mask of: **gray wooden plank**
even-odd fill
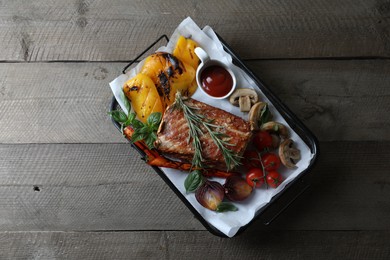
[[[113,126],[107,113],[112,95],[107,84],[118,75],[125,63],[49,63],[15,64],[0,64],[0,124],[2,128],[0,135],[0,143],[116,143],[125,141]],[[282,100],[322,141],[343,140],[390,140],[390,124],[388,114],[390,107],[390,90],[388,86],[390,79],[390,62],[383,60],[363,60],[337,61],[311,60],[309,61],[251,61],[247,63]]]
[[[89,145],[84,144],[60,145],[9,145],[1,146],[1,174],[3,181],[0,186],[0,193],[9,194],[0,198],[1,225],[6,230],[52,230],[85,230],[106,229],[111,230],[148,228],[146,229],[172,229],[172,215],[162,215],[156,218],[162,212],[173,212],[182,218],[173,221],[181,228],[202,228],[201,224],[195,219],[180,201],[151,168],[147,166],[138,153],[128,144],[114,145],[97,144]]]
[[[388,259],[390,255],[390,248],[389,244],[390,232],[384,231],[289,231],[249,232],[233,239],[221,239],[213,236],[204,231],[180,232],[175,231],[157,232],[149,232],[10,232],[0,233],[0,256],[4,259],[104,259],[194,259],[194,254],[200,259],[235,259],[239,258],[246,259]]]
[[[9,145],[1,144],[0,149],[0,231],[59,230],[205,230],[202,226],[163,181],[140,159],[138,154],[127,144],[29,144]],[[318,163],[309,176],[312,187],[297,199],[287,211],[274,221],[268,228],[287,230],[389,230],[390,224],[390,191],[389,187],[390,181],[389,168],[390,142],[326,142],[321,144],[321,153]],[[288,192],[281,203],[276,203],[273,208],[252,225],[249,229],[262,230],[266,227],[262,224],[267,221],[302,188],[299,184],[296,192]]]
[[[0,45],[1,49],[0,60],[26,61],[79,60],[97,61],[130,60],[161,34],[171,34],[176,27],[185,17],[190,16],[201,26],[210,25],[244,58],[286,58],[374,56],[389,57],[390,53],[389,36],[389,3],[385,0],[350,0],[341,2],[336,0],[262,1],[180,1],[168,0],[158,4],[154,1],[113,1],[103,0],[98,1],[82,0],[62,1],[54,0],[49,3],[40,1],[1,1],[0,6]]]
[[[30,142],[117,142],[124,141],[113,126],[107,113],[112,96],[108,83],[120,74],[123,64],[112,63],[108,65],[101,63],[40,63],[36,64],[0,64],[0,123],[2,127],[1,142],[23,143]]]

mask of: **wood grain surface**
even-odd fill
[[[190,16],[201,26],[210,25],[246,59],[337,57],[390,57],[390,37],[389,2],[385,0],[352,0],[340,1],[336,0],[260,1],[194,1],[190,0],[182,1],[169,0],[162,3],[150,0],[144,1],[74,0],[68,1],[54,0],[49,3],[45,0],[31,1],[19,1],[0,1],[0,49],[0,60],[21,61],[83,60],[88,61],[126,61],[131,59],[162,34],[170,34],[185,17]]]
[[[276,231],[259,233],[251,231],[233,239],[223,239],[215,237],[204,231],[187,232],[173,231],[158,232],[154,231],[146,232],[12,232],[0,233],[0,257],[4,259],[83,259],[87,260],[104,259],[194,259],[194,255],[204,259],[235,259],[239,258],[256,259],[339,259],[341,255],[343,259],[388,259],[390,255],[390,249],[389,245],[390,233],[385,231]]]
[[[192,259],[196,256],[205,259],[390,259],[390,116],[390,0],[298,0],[294,1],[270,0],[221,1],[189,0],[146,1],[70,0],[0,1],[0,259]],[[112,95],[107,84],[119,75],[124,65],[162,34],[170,35],[180,22],[190,15],[200,27],[210,25],[291,110],[313,131],[320,141],[320,156],[318,162],[303,182],[298,182],[295,189],[290,189],[244,232],[233,239],[223,239],[209,233],[154,171],[145,164],[114,127],[107,113]],[[277,215],[308,182],[311,186],[274,220]]]

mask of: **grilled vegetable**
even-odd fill
[[[245,180],[239,176],[231,176],[226,179],[224,186],[225,192],[225,197],[231,201],[240,201],[244,200],[250,196],[252,194],[253,188],[250,184],[248,184],[246,180]]]
[[[206,181],[205,183],[196,190],[195,196],[197,201],[204,207],[211,210],[216,211],[219,205],[221,204],[224,197],[224,189],[222,185],[218,182],[214,181]]]
[[[198,66],[200,61],[194,50],[198,45],[196,42],[191,39],[180,36],[176,44],[173,54],[176,57],[180,60],[190,65],[196,70]]]
[[[229,172],[223,171],[216,169],[193,168],[190,163],[185,163],[177,161],[172,161],[160,155],[157,150],[151,149],[145,145],[145,141],[137,141],[133,144],[145,153],[145,159],[147,163],[152,166],[163,167],[175,169],[183,171],[197,170],[201,171],[202,175],[205,177],[213,177],[226,178],[230,176],[237,175],[237,173],[233,172]],[[128,125],[123,132],[126,137],[131,140],[134,133],[134,129]]]
[[[195,69],[190,65],[180,60],[172,54],[159,52],[147,57],[140,73],[150,77],[156,86],[158,93],[162,98],[164,105],[169,105],[173,103],[175,99],[175,94],[180,91],[185,96],[190,96],[189,88],[195,79]]]
[[[158,112],[162,113],[164,108],[161,99],[153,82],[148,76],[141,74],[137,74],[136,76],[127,81],[124,85],[123,90],[126,96],[131,102],[133,108],[136,114],[141,122],[145,123],[150,114],[154,112]]]

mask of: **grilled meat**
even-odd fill
[[[191,163],[194,153],[194,148],[192,144],[192,140],[189,136],[189,127],[182,111],[177,109],[172,109],[171,105],[166,110],[162,119],[157,135],[157,139],[155,146],[162,154],[179,160],[183,162],[187,162]],[[196,108],[197,113],[201,114],[209,120],[213,120],[213,124],[219,126],[216,130],[225,134],[228,142],[233,145],[227,147],[240,156],[245,150],[251,136],[250,124],[241,118],[222,110],[192,99],[187,99],[185,102],[188,106]],[[204,159],[203,165],[209,168],[215,168],[223,170],[227,169],[226,163],[222,154],[210,136],[206,129],[202,129],[204,134],[200,138],[202,146],[202,155]]]

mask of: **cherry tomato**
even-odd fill
[[[252,187],[256,187],[257,188],[262,186],[264,182],[264,176],[263,171],[259,168],[253,168],[249,170],[246,175],[246,180],[248,184]]]
[[[281,162],[279,158],[276,154],[272,153],[265,153],[267,154],[263,154],[261,157],[263,164],[264,167],[266,171],[273,171],[277,170],[280,166]]]
[[[263,151],[265,148],[269,148],[272,147],[272,137],[268,132],[264,131],[258,131],[254,136],[253,141],[256,147],[259,151]]]
[[[267,173],[266,179],[267,185],[273,188],[275,188],[279,186],[283,181],[283,179],[281,175],[277,172],[275,171],[271,171]]]
[[[243,155],[242,163],[244,167],[248,170],[252,168],[261,168],[261,165],[259,157],[258,152],[253,150],[246,150]]]

